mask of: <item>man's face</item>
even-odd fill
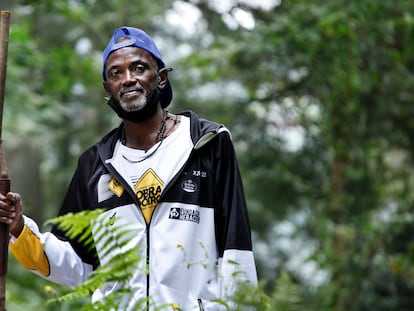
[[[154,58],[145,50],[135,47],[126,47],[115,51],[110,54],[105,65],[105,73],[106,79],[103,83],[105,90],[113,96],[120,104],[123,109],[129,112],[141,110],[146,104],[148,96],[150,95],[158,83],[158,66]]]

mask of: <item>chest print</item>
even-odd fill
[[[158,204],[161,194],[164,183],[161,179],[152,169],[148,169],[137,182],[134,188],[135,193],[140,203],[140,207],[148,224],[150,220],[154,209],[157,204]]]

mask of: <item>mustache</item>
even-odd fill
[[[119,92],[119,96],[122,97],[125,93],[132,92],[141,92],[139,93],[145,94],[145,91],[142,86],[138,85],[138,86],[136,85],[132,87],[127,87],[121,88]]]

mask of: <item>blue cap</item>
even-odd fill
[[[103,54],[102,75],[105,81],[105,65],[107,60],[109,56],[112,52],[125,47],[134,46],[145,50],[151,54],[155,58],[161,69],[166,67],[163,61],[160,53],[155,43],[151,37],[146,34],[143,30],[136,28],[123,26],[115,30],[113,35],[108,44],[104,50]],[[173,94],[170,82],[168,79],[165,87],[161,91],[160,96],[161,106],[164,108],[168,106],[172,100]],[[124,37],[128,37],[128,40],[124,40],[117,43],[118,40]]]

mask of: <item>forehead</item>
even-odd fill
[[[136,47],[128,46],[130,47],[125,47],[117,50],[111,53],[107,59],[105,66],[108,68],[114,66],[118,66],[129,63],[133,62],[140,61],[152,64],[156,64],[155,60],[150,53],[143,49]]]

